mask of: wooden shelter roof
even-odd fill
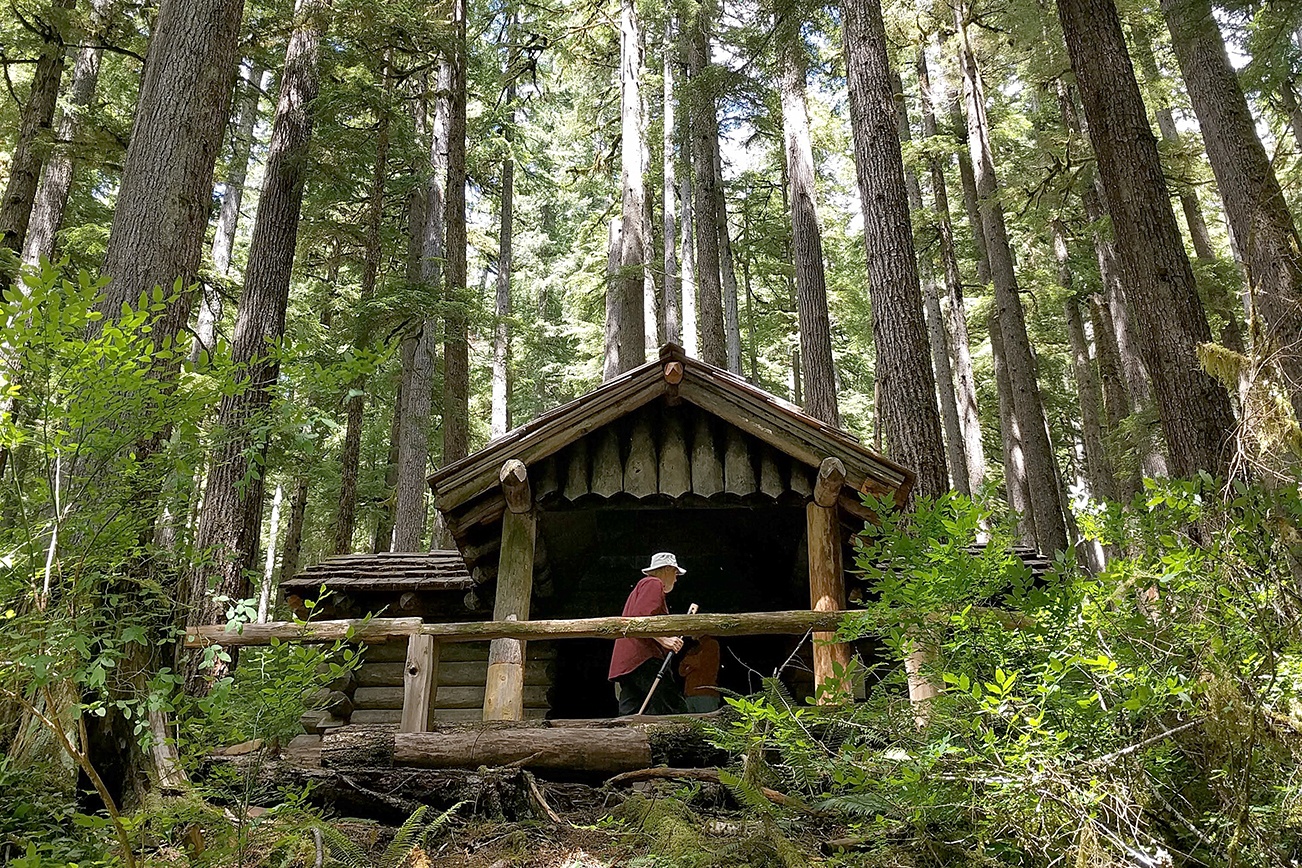
[[[530,466],[551,456],[589,434],[663,396],[687,402],[754,437],[795,461],[814,469],[827,457],[839,458],[846,467],[846,501],[857,503],[856,492],[869,492],[903,501],[914,483],[914,473],[864,446],[856,437],[807,414],[795,406],[752,385],[738,376],[689,356],[678,345],[666,344],[656,359],[627,372],[586,395],[550,411],[490,442],[484,449],[438,470],[428,479],[435,495],[435,506],[456,526],[468,520],[490,521],[504,509],[498,475],[505,460],[515,458]],[[453,522],[452,515],[474,512]]]
[[[338,556],[322,560],[281,583],[281,587],[288,592],[310,593],[324,586],[331,589],[384,592],[397,591],[463,591],[474,586],[461,554],[453,549],[428,552],[363,554]]]

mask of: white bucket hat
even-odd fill
[[[679,566],[675,554],[668,552],[658,552],[653,555],[650,565],[642,570],[643,573],[648,575],[660,568],[670,566],[674,567],[677,571],[678,576],[684,575],[686,571]]]

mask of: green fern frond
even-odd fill
[[[719,780],[742,806],[762,815],[768,815],[772,810],[772,805],[764,795],[759,784],[747,775],[738,776],[720,769]]]
[[[368,854],[357,842],[345,835],[329,824],[323,822],[318,825],[328,853],[331,859],[345,868],[374,868]]]
[[[396,832],[393,839],[383,853],[377,868],[398,868],[406,863],[412,852],[422,841],[428,828],[422,823],[429,807],[423,805],[413,812]]]
[[[886,800],[873,792],[859,792],[849,795],[834,796],[818,803],[817,808],[820,812],[836,813],[855,820],[866,820],[891,814],[894,807]]]

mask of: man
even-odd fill
[[[666,655],[683,649],[683,639],[676,637],[622,638],[616,640],[608,677],[615,685],[620,715],[636,714],[648,694]],[[625,618],[668,614],[666,597],[685,570],[679,567],[675,554],[668,552],[659,552],[654,555],[649,566],[642,571],[645,577],[639,581],[627,599],[622,614]],[[648,705],[646,714],[674,714],[687,712],[685,699],[673,672],[667,672]]]

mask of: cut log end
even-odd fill
[[[532,506],[532,495],[526,465],[517,459],[510,459],[503,464],[499,477],[507,507],[512,513],[522,513],[528,511]]]
[[[845,466],[839,459],[830,457],[824,459],[820,465],[813,493],[813,501],[823,508],[830,508],[836,504],[842,488],[845,484],[846,472]]]

